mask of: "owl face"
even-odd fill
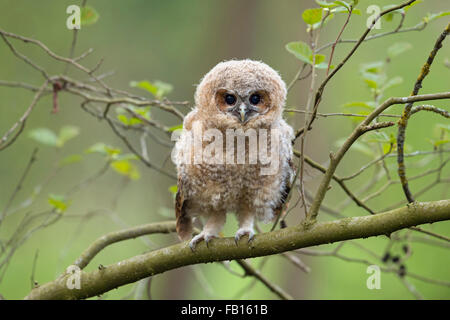
[[[216,123],[227,124],[234,127],[239,126],[259,126],[262,122],[266,123],[281,118],[282,109],[284,104],[286,92],[286,88],[285,84],[277,72],[264,63],[250,60],[230,60],[232,61],[221,62],[205,75],[198,87],[195,95],[196,105],[203,118],[208,119]]]
[[[220,88],[215,92],[215,103],[219,111],[228,116],[236,118],[236,121],[245,124],[249,121],[266,113],[270,109],[271,105],[270,94],[265,90],[255,90],[248,93],[241,94],[231,89]]]

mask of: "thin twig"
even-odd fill
[[[47,87],[48,81],[48,80],[43,83],[43,84],[36,93],[31,103],[25,112],[19,120],[4,134],[0,141],[0,150],[3,150],[12,144],[17,138],[23,130],[27,119],[43,93],[45,88]],[[5,143],[10,135],[11,135],[18,126],[20,126],[19,132],[11,139],[9,143]]]
[[[293,300],[293,297],[291,296],[278,286],[272,283],[256,269],[254,268],[248,263],[244,260],[236,260],[237,263],[244,269],[246,274],[254,277],[257,279],[270,290],[284,300]]]
[[[32,166],[35,162],[37,158],[36,156],[39,148],[35,148],[32,153],[32,154],[20,179],[17,185],[9,199],[7,203],[0,216],[0,225],[1,225],[9,209],[15,198],[19,192],[22,188],[24,182],[29,173]]]
[[[413,104],[413,101],[405,105],[402,116],[398,123],[397,144],[398,153],[397,151],[398,174],[401,181],[403,191],[409,203],[414,202],[414,199],[408,185],[408,181],[406,175],[406,169],[403,156],[404,150],[405,133],[409,117],[410,117]],[[435,43],[433,48],[426,62],[423,66],[414,86],[411,96],[416,96],[422,86],[422,82],[429,72],[432,64],[437,53],[442,46],[444,40],[448,34],[450,29],[450,22],[439,36]]]

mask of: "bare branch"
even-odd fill
[[[12,144],[22,132],[25,126],[26,121],[30,114],[33,109],[37,103],[39,99],[43,93],[45,88],[47,87],[48,81],[45,81],[44,83],[39,89],[36,93],[31,103],[25,112],[22,116],[3,136],[0,141],[0,151],[3,150]],[[8,143],[6,143],[6,142],[8,138],[14,131],[18,126],[20,126],[19,130],[13,138],[12,137]]]
[[[246,275],[249,275],[254,277],[258,280],[264,285],[271,291],[273,292],[282,299],[285,300],[293,300],[293,297],[291,296],[278,286],[269,281],[266,277],[261,274],[258,270],[254,268],[248,263],[244,260],[236,260],[236,261],[244,270]]]
[[[87,248],[81,255],[73,264],[76,265],[82,269],[84,269],[95,256],[102,250],[106,247],[114,243],[146,235],[158,233],[171,233],[176,231],[175,226],[176,226],[175,221],[168,221],[166,222],[160,222],[143,225],[127,229],[109,233],[100,237]]]
[[[414,202],[414,199],[412,195],[408,185],[408,181],[406,175],[406,171],[403,154],[404,152],[404,145],[406,128],[411,112],[413,102],[409,102],[405,107],[401,118],[398,123],[397,143],[398,151],[397,156],[398,170],[398,174],[400,178],[403,190],[408,202]],[[450,30],[450,22],[444,30],[440,35],[436,41],[434,46],[426,62],[423,66],[414,86],[411,96],[417,95],[419,91],[422,86],[422,82],[429,72],[432,64],[437,53],[442,46],[444,40],[448,34]]]
[[[330,182],[339,163],[345,154],[351,146],[360,136],[366,132],[362,129],[367,126],[380,114],[389,107],[395,104],[404,104],[412,102],[421,101],[441,99],[446,99],[450,98],[450,92],[443,92],[445,93],[428,94],[397,98],[391,97],[378,107],[363,121],[359,124],[337,152],[330,157],[330,164],[322,180],[317,192],[310,210],[310,214],[308,218],[311,222],[315,220],[318,214],[320,206],[324,198]]]
[[[188,265],[209,262],[248,258],[275,254],[316,245],[358,238],[389,234],[400,229],[426,223],[441,221],[450,219],[450,199],[425,203],[417,202],[401,208],[391,211],[369,216],[342,219],[336,221],[317,223],[312,226],[300,225],[290,227],[267,233],[256,235],[251,244],[243,243],[237,246],[232,238],[221,238],[212,240],[208,248],[203,242],[198,245],[194,253],[185,242],[137,256],[103,268],[89,272],[81,272],[81,290],[71,290],[67,288],[66,283],[70,274],[64,275],[52,282],[40,286],[31,291],[26,299],[76,299],[85,298],[101,294],[119,286],[129,283],[173,269]]]

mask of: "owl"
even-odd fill
[[[205,241],[207,246],[213,238],[217,238],[226,221],[227,213],[236,213],[239,228],[235,235],[236,245],[244,235],[251,241],[255,235],[254,226],[255,220],[270,222],[279,214],[289,192],[294,174],[292,162],[292,141],[294,137],[293,129],[286,123],[282,116],[286,95],[286,85],[277,72],[263,62],[248,60],[232,60],[219,63],[205,75],[195,90],[195,106],[184,119],[183,130],[175,145],[172,156],[177,169],[178,179],[175,209],[177,234],[182,241],[190,239],[189,245],[193,251],[199,242]],[[201,217],[204,221],[203,230],[191,239],[193,231],[193,218]]]

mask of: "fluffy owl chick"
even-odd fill
[[[197,243],[204,240],[208,244],[211,239],[218,236],[226,220],[226,213],[231,212],[236,213],[239,224],[239,228],[235,236],[236,244],[242,236],[248,235],[248,242],[254,237],[254,218],[267,222],[273,220],[279,213],[289,191],[294,171],[292,167],[292,149],[293,129],[281,118],[286,95],[286,86],[277,72],[264,63],[250,60],[232,60],[220,63],[205,75],[198,86],[195,95],[195,108],[184,118],[183,131],[174,148],[173,159],[177,167],[178,175],[178,188],[175,205],[177,225],[177,232],[181,240],[188,240],[192,235],[192,217],[204,217],[206,222],[201,233],[193,237],[189,245],[193,251]]]

